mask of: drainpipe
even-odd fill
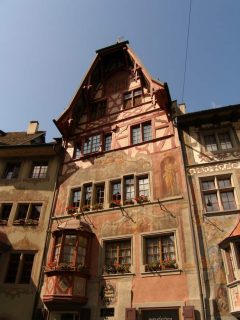
[[[201,276],[200,265],[199,252],[198,248],[197,243],[194,225],[194,215],[192,207],[192,196],[189,185],[189,181],[187,177],[186,167],[185,165],[186,163],[184,153],[183,153],[185,149],[183,140],[182,135],[182,131],[178,130],[177,119],[176,117],[174,120],[178,133],[181,147],[181,153],[182,161],[184,165],[184,170],[185,180],[187,188],[187,192],[188,196],[187,195],[188,204],[190,212],[190,227],[192,232],[193,242],[193,246],[194,256],[197,268],[197,274],[199,286],[200,295],[201,309],[203,317],[203,320],[207,320],[207,316],[206,311],[205,302],[203,294],[204,278],[203,280]],[[191,197],[191,202],[190,200]]]
[[[46,261],[51,235],[52,218],[54,214],[54,210],[58,193],[59,192],[58,183],[58,178],[60,170],[61,167],[62,169],[62,162],[63,164],[62,157],[62,150],[56,150],[56,146],[54,144],[53,148],[55,152],[60,154],[60,161],[58,167],[56,171],[56,178],[54,187],[53,192],[53,197],[48,224],[47,230],[46,233],[47,233],[44,247],[41,265],[40,274],[37,289],[37,291],[35,295],[34,305],[32,315],[32,319],[36,319],[36,312],[40,296],[41,289],[43,284],[44,277],[44,273],[43,271]],[[49,315],[48,314],[47,319],[49,319]]]

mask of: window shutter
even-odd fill
[[[184,306],[183,308],[183,312],[184,320],[195,320],[194,307],[195,306]]]
[[[136,320],[136,308],[126,308],[126,318],[124,319],[129,320]]]
[[[91,310],[88,308],[83,308],[82,310],[81,308],[80,319],[86,320],[90,320],[90,315],[91,311],[90,313]]]

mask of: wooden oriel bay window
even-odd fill
[[[119,239],[121,240],[107,241],[106,241],[104,245],[105,249],[105,259],[104,272],[109,273],[126,273],[130,272],[131,260],[131,240],[129,239]]]
[[[90,244],[90,239],[89,235],[85,232],[73,232],[75,231],[69,232],[64,231],[62,232],[59,231],[54,233],[54,243],[52,253],[52,255],[48,264],[48,268],[55,270],[77,270],[81,271],[83,269],[88,267],[88,260]]]

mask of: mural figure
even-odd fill
[[[177,171],[177,166],[174,159],[171,157],[166,157],[162,163],[163,178],[164,184],[163,193],[167,196],[171,196],[175,195],[179,193],[178,190]]]

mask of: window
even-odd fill
[[[66,266],[77,269],[79,270],[81,266],[82,267],[86,266],[87,262],[88,238],[85,234],[80,235],[75,233],[68,234],[64,233],[57,233],[54,237],[54,243],[53,254],[51,258],[50,266],[59,266],[60,270]]]
[[[96,135],[86,138],[84,143],[83,146],[83,154],[85,155],[91,153],[98,152],[100,151],[101,143],[101,137],[99,133],[98,135]]]
[[[105,185],[103,184],[97,184],[99,185],[95,185],[95,199],[93,209],[103,209],[104,205],[104,201]]]
[[[34,179],[39,179],[48,177],[47,176],[48,166],[48,162],[44,161],[40,161],[42,162],[34,162],[33,165],[31,175],[30,177]]]
[[[23,204],[19,204],[17,210],[14,222],[14,224],[22,224],[26,223],[33,224],[37,224],[39,219],[42,207],[42,204],[38,204],[30,203],[32,204],[24,203]]]
[[[111,202],[110,206],[117,206],[121,204],[121,181],[113,181],[111,184]]]
[[[144,257],[145,271],[149,271],[167,269],[177,268],[175,248],[175,238],[173,233],[169,234],[152,236],[144,238]]]
[[[130,272],[131,258],[131,240],[129,239],[120,239],[122,240],[110,241],[106,241],[105,244],[105,262],[104,271],[107,273],[125,273]]]
[[[125,93],[123,97],[123,105],[124,109],[129,108],[140,105],[142,102],[142,88]]]
[[[125,196],[124,194],[125,198],[125,202],[126,204],[131,203],[132,200],[134,199],[135,195],[134,177],[135,176],[128,176],[130,177],[125,177],[124,182]]]
[[[18,178],[18,177],[21,164],[20,162],[10,162],[6,164],[5,173],[4,171],[3,178],[5,179],[9,179],[7,180],[14,179]]]
[[[85,185],[84,188],[83,203],[83,207],[86,208],[90,208],[91,204],[92,194],[92,185]]]
[[[140,176],[142,177],[138,177],[138,196],[142,196],[149,197],[149,181],[148,176]]]
[[[71,207],[78,208],[80,207],[81,195],[81,189],[79,188],[80,189],[76,189],[72,190],[71,195],[71,204],[70,202]]]
[[[10,254],[8,266],[6,275],[5,279],[5,283],[13,283],[26,284],[30,283],[31,277],[32,268],[34,259],[34,253],[25,253],[15,252],[17,253],[12,253]]]
[[[106,114],[107,104],[107,100],[102,100],[97,102],[96,102],[91,105],[91,112],[90,117],[92,121],[93,121],[105,116]]]
[[[3,222],[7,223],[7,222],[9,218],[12,207],[12,204],[10,203],[3,203],[1,204],[0,213],[0,221]]]
[[[231,131],[216,131],[216,132],[203,135],[204,142],[206,150],[211,152],[218,151],[228,150],[233,148],[233,144],[232,139],[230,132]]]
[[[75,159],[79,159],[81,155],[81,149],[80,145],[75,145],[74,150],[73,158]]]
[[[107,151],[111,150],[112,136],[111,134],[107,134],[106,136],[105,134],[104,141],[104,151]]]
[[[152,131],[151,122],[145,122],[132,127],[131,128],[131,139],[132,139],[131,143],[133,144],[137,144],[142,142],[151,140],[152,138]]]
[[[210,177],[202,179],[201,184],[201,188],[203,199],[204,205],[206,212],[210,212],[228,210],[232,210],[236,209],[236,203],[234,193],[234,188],[232,187],[231,176],[216,176],[214,177]]]

